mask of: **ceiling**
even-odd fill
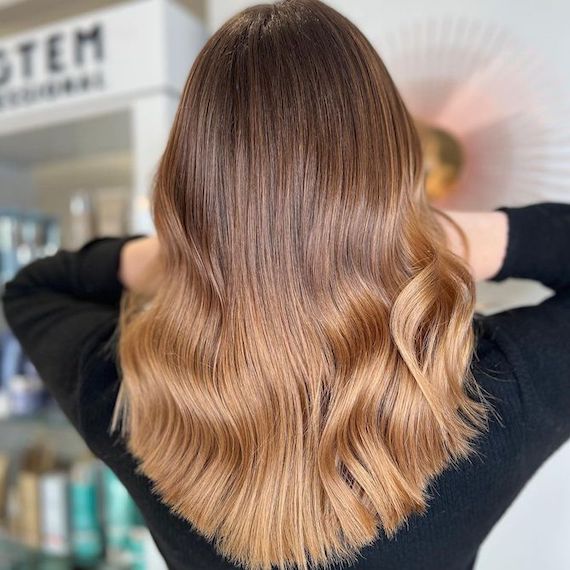
[[[126,0],[0,0],[0,37],[17,33],[24,30],[83,13],[89,11],[121,3]],[[175,0],[176,2],[189,8],[192,12],[205,21],[206,17],[206,0]]]

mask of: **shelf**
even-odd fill
[[[60,557],[47,554],[38,549],[27,547],[15,541],[5,537],[0,536],[0,568],[3,570],[75,570],[79,568],[89,570],[130,570],[131,565],[123,565],[111,564],[105,561],[101,561],[92,565],[82,565],[71,557]]]
[[[32,426],[36,425],[43,428],[74,429],[67,419],[59,410],[49,409],[45,409],[33,414],[25,415],[12,415],[4,417],[0,417],[0,425],[3,429],[8,426]]]
[[[51,409],[47,409],[36,414],[28,416],[11,416],[0,419],[0,453],[16,457],[26,447],[42,442],[55,452],[63,460],[70,461],[84,454],[87,448],[83,440],[69,421],[60,413]]]

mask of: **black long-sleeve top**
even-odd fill
[[[428,514],[412,516],[407,527],[402,528],[391,541],[381,535],[376,542],[361,551],[361,558],[352,568],[373,570],[466,570],[473,567],[480,544],[540,465],[570,437],[570,205],[546,202],[525,207],[500,209],[508,213],[509,235],[506,257],[494,281],[512,277],[535,279],[555,291],[553,295],[538,305],[512,309],[489,316],[475,315],[473,323],[478,337],[472,367],[476,379],[491,399],[497,415],[491,417],[490,429],[477,441],[478,454],[454,468],[447,469],[430,484]],[[217,554],[214,548],[154,495],[148,480],[136,471],[136,462],[118,435],[109,435],[108,429],[120,379],[114,351],[120,298],[123,288],[117,276],[122,244],[141,235],[95,238],[76,251],[63,250],[25,266],[7,283],[2,299],[6,320],[46,385],[90,449],[118,475],[138,505],[159,548],[171,569],[222,570],[237,568]]]

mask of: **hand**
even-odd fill
[[[501,211],[483,212],[464,212],[441,210],[460,226],[466,234],[469,252],[465,251],[460,235],[454,225],[440,215],[439,218],[446,233],[450,249],[465,260],[468,264],[475,281],[485,280],[494,276],[501,268],[506,254],[508,238],[508,219],[506,213]]]
[[[125,288],[135,293],[150,297],[156,292],[159,282],[161,274],[160,259],[160,246],[157,236],[153,236],[145,237],[131,240],[125,243],[121,249],[119,273],[118,272],[119,279]]]

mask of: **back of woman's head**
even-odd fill
[[[127,295],[122,310],[119,356],[123,378],[114,420],[121,419],[130,449],[162,498],[234,563],[257,569],[304,567],[354,560],[359,548],[374,540],[381,529],[389,536],[413,513],[426,509],[426,483],[448,465],[468,455],[486,416],[484,402],[470,393],[474,385],[469,368],[474,342],[472,327],[474,286],[466,265],[445,247],[442,229],[424,195],[421,149],[415,126],[378,54],[352,22],[318,0],[287,0],[248,8],[225,23],[206,44],[191,69],[155,181],[151,208],[163,255],[163,276],[158,293],[144,305]]]

